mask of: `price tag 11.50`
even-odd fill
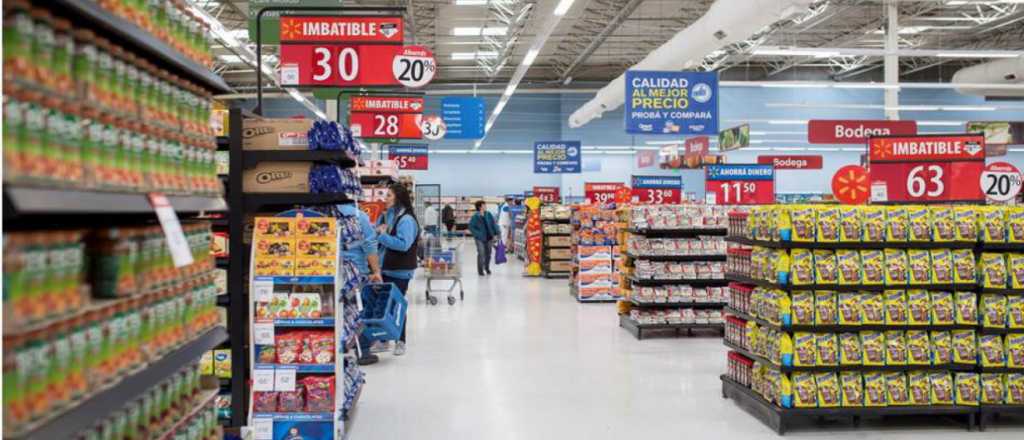
[[[770,204],[775,202],[774,183],[774,169],[772,165],[749,164],[731,164],[727,165],[710,165],[706,167],[706,175],[705,188],[706,194],[715,194],[715,203],[723,205],[737,205]]]

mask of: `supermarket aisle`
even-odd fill
[[[366,367],[368,385],[359,402],[351,438],[355,440],[458,439],[582,439],[661,438],[667,435],[700,438],[778,438],[774,433],[721,396],[719,374],[724,371],[725,350],[718,336],[638,341],[618,326],[613,304],[579,304],[567,294],[566,281],[521,277],[522,264],[514,258],[485,279],[476,277],[471,241],[462,245],[467,301],[455,306],[428,306],[423,298],[424,280],[412,284],[408,353],[400,358],[385,354],[379,364]],[[953,420],[949,429],[920,426],[913,430],[888,429],[884,434],[891,439],[932,438],[962,438],[965,434]],[[820,438],[826,435],[865,438],[879,433],[866,427],[854,431],[838,423],[835,429],[792,431],[786,437]],[[987,439],[1020,438],[1024,432],[995,427],[981,436]]]

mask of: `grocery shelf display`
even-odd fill
[[[541,231],[543,236],[541,258],[542,276],[546,278],[566,278],[570,276],[571,262],[573,258],[572,251],[572,239],[571,210],[569,206],[556,204],[541,204],[540,211]]]
[[[615,209],[603,209],[597,206],[585,205],[573,205],[572,210],[572,223],[571,248],[572,260],[570,276],[570,294],[580,302],[614,302],[621,298],[619,266],[620,252],[617,240],[618,232],[618,217]]]
[[[983,428],[998,414],[1019,414],[1024,403],[1024,271],[1024,254],[991,249],[1024,250],[1024,208],[1003,206],[943,205],[840,206],[836,205],[768,205],[730,214],[727,265],[729,284],[725,345],[729,348],[727,373],[722,376],[724,396],[733,399],[781,434],[796,419],[823,416],[853,417],[899,415],[960,415],[969,429],[977,423]]]

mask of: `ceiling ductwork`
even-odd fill
[[[717,0],[704,15],[690,26],[679,32],[630,69],[635,70],[677,71],[699,67],[706,55],[724,47],[748,39],[767,26],[795,15],[807,13],[814,0]],[[582,126],[606,112],[617,108],[624,103],[625,87],[625,77],[623,73],[597,92],[596,96],[574,112],[569,119],[569,126],[575,129]]]
[[[1024,56],[1001,59],[964,68],[956,72],[952,79],[953,84],[991,84],[1024,85]],[[959,93],[967,95],[976,95],[992,97],[1024,97],[1024,89],[976,88],[956,88]]]

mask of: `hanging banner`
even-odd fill
[[[636,160],[636,168],[641,169],[646,168],[654,166],[657,162],[658,152],[653,150],[639,150],[635,152]]]
[[[399,169],[410,170],[427,170],[429,164],[428,145],[390,145],[388,148],[388,159],[395,161]]]
[[[823,165],[823,156],[819,155],[759,155],[757,163],[764,165],[770,165],[779,170],[799,170],[822,169]]]
[[[394,113],[422,113],[424,106],[424,98],[420,96],[352,96],[350,99],[350,112],[371,112]]]
[[[485,103],[482,98],[472,97],[443,97],[441,101],[441,116],[447,127],[446,139],[479,139],[483,137],[485,129]]]
[[[710,140],[708,136],[698,136],[689,138],[684,141],[684,157],[686,158],[686,162],[689,163],[694,160],[698,161],[705,156],[709,154],[709,150]]]
[[[639,176],[633,175],[631,181],[632,190],[631,197],[633,203],[646,204],[677,204],[681,203],[682,186],[682,178],[679,176]]]
[[[719,108],[718,103],[718,74],[714,72],[641,71],[627,70],[625,78],[625,125],[627,133],[636,134],[710,135],[718,132]]]
[[[555,142],[536,142],[534,148],[534,173],[581,173],[581,141],[557,141]]]
[[[771,165],[745,164],[730,164],[726,165],[710,165],[705,168],[705,187],[706,195],[709,200],[713,197],[716,204],[725,205],[739,205],[770,204],[775,203],[774,185],[775,171]]]
[[[718,134],[718,143],[719,151],[723,152],[741,149],[750,145],[750,131],[748,123],[738,126],[724,130]]]
[[[607,204],[616,203],[616,194],[626,186],[622,183],[613,182],[609,183],[591,183],[589,182],[584,185],[585,198],[589,204],[598,204],[602,205]]]
[[[871,182],[871,201],[876,202],[934,202],[967,201],[983,202],[985,197],[980,186],[972,182],[980,182],[985,163],[985,146],[983,134],[966,135],[873,137],[869,139],[868,157]]]
[[[541,202],[548,203],[560,203],[561,199],[560,192],[560,187],[554,187],[534,186],[532,196],[538,198]]]
[[[869,120],[809,120],[808,125],[808,142],[812,144],[866,144],[869,137],[876,136],[905,135],[917,135],[917,121]]]
[[[353,96],[350,100],[349,125],[354,137],[371,138],[408,139],[419,139],[423,137],[421,126],[424,101],[422,96]]]

